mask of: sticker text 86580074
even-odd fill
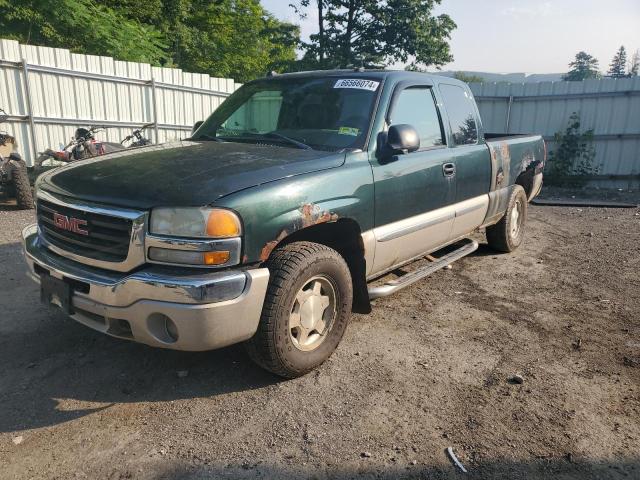
[[[361,89],[365,90],[374,91],[378,88],[380,82],[370,80],[360,79],[340,79],[335,83],[334,88],[346,88]]]

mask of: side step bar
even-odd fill
[[[478,242],[470,239],[466,239],[466,243],[459,248],[439,258],[435,261],[425,266],[379,286],[371,287],[368,290],[370,300],[387,296],[420,280],[458,260],[472,253],[478,249]]]

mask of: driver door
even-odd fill
[[[447,147],[439,110],[431,86],[415,84],[399,84],[394,91],[386,119],[387,126],[395,124],[410,124],[417,130],[420,140],[420,148],[414,152],[398,155],[387,159],[379,158],[371,160],[375,185],[375,223],[374,234],[376,241],[375,254],[371,274],[380,273],[417,256],[446,242],[449,238],[456,211],[450,205],[454,202],[455,188],[454,178],[455,168],[451,174],[452,155]]]

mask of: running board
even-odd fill
[[[382,285],[368,288],[368,293],[371,300],[378,298],[387,296],[420,280],[458,260],[472,253],[478,249],[478,242],[470,239],[466,239],[467,243],[455,250],[437,259],[436,261],[393,280],[389,281]]]

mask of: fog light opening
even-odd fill
[[[152,313],[147,319],[147,324],[149,332],[160,342],[169,344],[174,343],[178,340],[179,336],[177,327],[173,321],[166,315],[159,313]]]
[[[179,336],[177,328],[175,324],[169,317],[165,317],[165,330],[167,334],[168,337],[172,339],[173,342],[176,342],[178,340]]]

